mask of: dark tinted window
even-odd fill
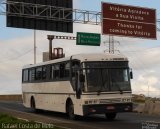
[[[37,69],[36,67],[36,76],[35,80],[41,80],[42,78],[42,67],[38,67]]]
[[[35,79],[35,69],[33,68],[29,70],[29,81],[34,81]]]
[[[64,63],[54,64],[51,66],[51,79],[53,80],[69,78],[70,72],[70,63],[68,62],[62,62]]]
[[[27,82],[29,79],[28,73],[28,69],[24,70],[23,71],[23,82]]]
[[[43,80],[47,79],[47,70],[46,66],[43,66],[42,71],[42,78]]]
[[[59,65],[57,63],[56,65],[52,65],[51,69],[52,71],[51,72],[51,76],[53,80],[56,79],[60,78],[59,77]]]
[[[69,62],[64,62],[50,65],[40,66],[23,70],[23,82],[32,82],[32,83],[47,81],[54,81],[54,80],[56,81],[68,79],[69,81],[70,73],[70,62],[68,61]]]
[[[69,78],[70,72],[70,63],[68,61],[65,65],[65,75],[63,75],[67,78]]]

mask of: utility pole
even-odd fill
[[[114,54],[115,53],[114,44],[114,37],[113,36],[109,36],[110,40],[109,44],[111,45],[109,45],[110,47],[109,49],[110,53]]]
[[[119,53],[119,50],[115,50],[115,43],[121,44],[119,43],[121,42],[114,40],[114,36],[109,35],[109,41],[104,42],[104,43],[108,43],[108,49],[106,50],[104,50],[104,52],[108,51],[108,53],[113,54],[116,52],[114,51],[118,51]]]
[[[34,30],[34,64],[36,64],[36,30]]]
[[[150,88],[149,83],[147,83],[148,85],[148,98],[149,96],[149,92]]]

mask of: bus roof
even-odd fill
[[[89,61],[128,61],[127,57],[124,56],[119,54],[120,55],[116,54],[106,54],[102,53],[94,54],[96,53],[92,54],[80,54],[72,56],[72,59],[78,59],[82,61],[80,62]]]
[[[55,63],[57,63],[70,60],[71,59],[76,59],[82,61],[80,62],[91,61],[128,61],[127,57],[124,56],[119,54],[105,54],[99,53],[95,54],[96,53],[92,54],[81,54],[73,55],[69,57],[62,58],[53,60],[40,63],[27,65],[24,66],[23,69],[26,68],[34,67],[44,65]]]

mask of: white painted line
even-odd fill
[[[29,120],[22,118],[17,117],[19,118],[17,118],[16,116],[17,119],[29,122]]]
[[[62,126],[57,126],[55,127],[67,129],[72,129],[67,127]]]
[[[46,124],[45,123],[37,121],[34,121],[34,122],[42,124]]]

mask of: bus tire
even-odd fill
[[[34,112],[38,113],[39,111],[40,110],[36,109],[36,105],[34,97],[32,95],[31,100],[31,108],[33,111]]]
[[[69,101],[67,105],[67,112],[69,119],[74,120],[76,119],[76,115],[74,113],[74,106],[72,101]]]
[[[115,113],[106,113],[105,115],[107,119],[107,120],[112,121],[115,119],[117,114]]]

